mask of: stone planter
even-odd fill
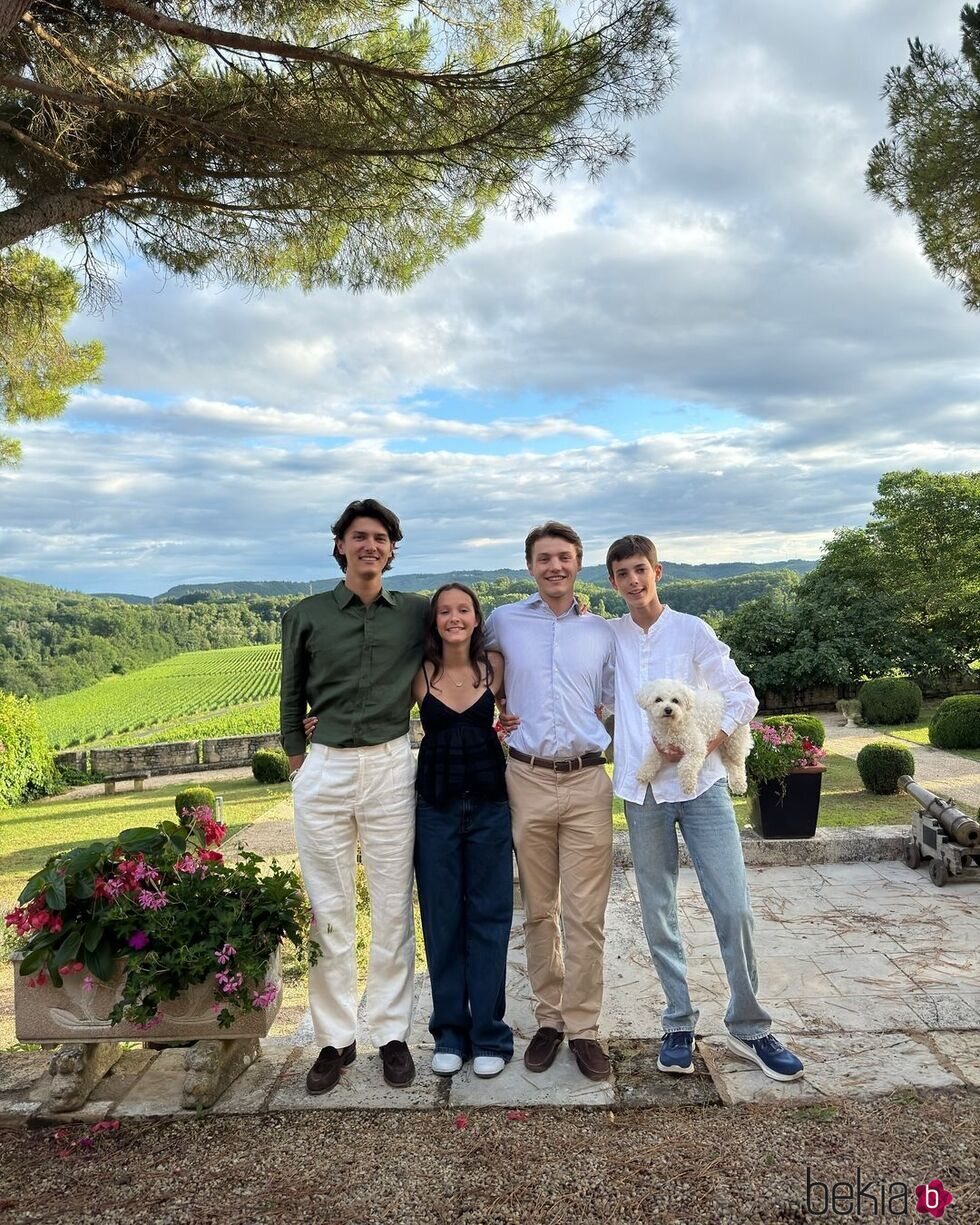
[[[120,961],[112,978],[106,983],[96,980],[91,991],[84,990],[84,972],[64,977],[62,987],[56,988],[49,981],[39,987],[28,987],[28,979],[19,973],[20,954],[13,957],[15,984],[14,999],[16,1038],[21,1042],[78,1044],[126,1040],[149,1041],[257,1038],[266,1036],[279,1010],[281,998],[281,972],[278,952],[270,964],[264,982],[275,982],[280,988],[276,1001],[267,1009],[237,1015],[230,1028],[221,1028],[211,1007],[215,1000],[215,982],[213,976],[186,991],[176,999],[162,1005],[163,1020],[149,1029],[141,1029],[132,1023],[109,1024],[108,1015],[121,994],[125,975],[125,961]]]
[[[749,815],[752,827],[765,839],[791,838],[797,839],[814,837],[816,831],[823,773],[827,770],[823,764],[792,770],[785,778],[765,781],[752,785],[749,792]]]

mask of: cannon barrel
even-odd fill
[[[916,783],[912,776],[902,775],[897,782],[905,791],[919,801],[925,813],[938,821],[949,836],[959,845],[970,849],[980,847],[980,824],[974,819],[965,815],[950,802],[942,799],[927,789]]]

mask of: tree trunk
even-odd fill
[[[8,37],[18,23],[28,7],[29,0],[0,0],[0,43]]]
[[[39,197],[0,212],[0,250],[12,246],[48,228],[82,220],[105,207],[105,197],[88,194],[82,195],[76,192],[66,192]]]

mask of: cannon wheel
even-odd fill
[[[906,864],[910,869],[914,870],[918,869],[922,862],[922,858],[918,843],[914,841],[910,841],[905,844],[904,853],[904,859]]]
[[[939,858],[935,858],[930,863],[929,871],[932,882],[938,887],[943,887],[947,882],[949,875],[945,862]]]

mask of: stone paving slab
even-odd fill
[[[523,1066],[523,1044],[515,1053],[514,1058],[499,1076],[487,1079],[476,1078],[469,1063],[455,1077],[447,1078],[450,1106],[566,1107],[607,1106],[616,1102],[614,1081],[592,1082],[582,1076],[567,1045],[563,1043],[551,1068],[542,1073],[529,1073]]]
[[[932,1041],[939,1052],[942,1060],[949,1069],[957,1074],[968,1084],[980,1089],[980,1036],[977,1032],[969,1033],[940,1032],[932,1036]]]
[[[901,1033],[886,1034],[809,1037],[798,1038],[794,1046],[806,1065],[806,1078],[795,1082],[783,1083],[771,1080],[747,1062],[732,1055],[720,1040],[709,1039],[701,1044],[701,1049],[723,1101],[729,1104],[780,1101],[802,1102],[837,1097],[878,1097],[905,1088],[932,1090],[962,1088],[963,1080],[947,1070],[924,1039]]]
[[[312,1096],[305,1089],[306,1074],[318,1055],[320,1049],[314,1045],[300,1048],[286,1066],[276,1089],[266,1101],[266,1108],[271,1111],[357,1109],[429,1109],[446,1104],[448,1089],[446,1082],[431,1073],[429,1060],[417,1049],[412,1052],[416,1060],[417,1074],[413,1085],[403,1089],[391,1089],[383,1080],[380,1058],[376,1051],[360,1050],[357,1059],[342,1071],[340,1083],[328,1093]],[[251,1068],[244,1076],[252,1076]]]
[[[167,1049],[158,1053],[157,1057],[139,1079],[131,1092],[112,1109],[113,1117],[128,1118],[153,1117],[184,1113],[181,1100],[185,1073],[184,1066],[185,1049]]]

